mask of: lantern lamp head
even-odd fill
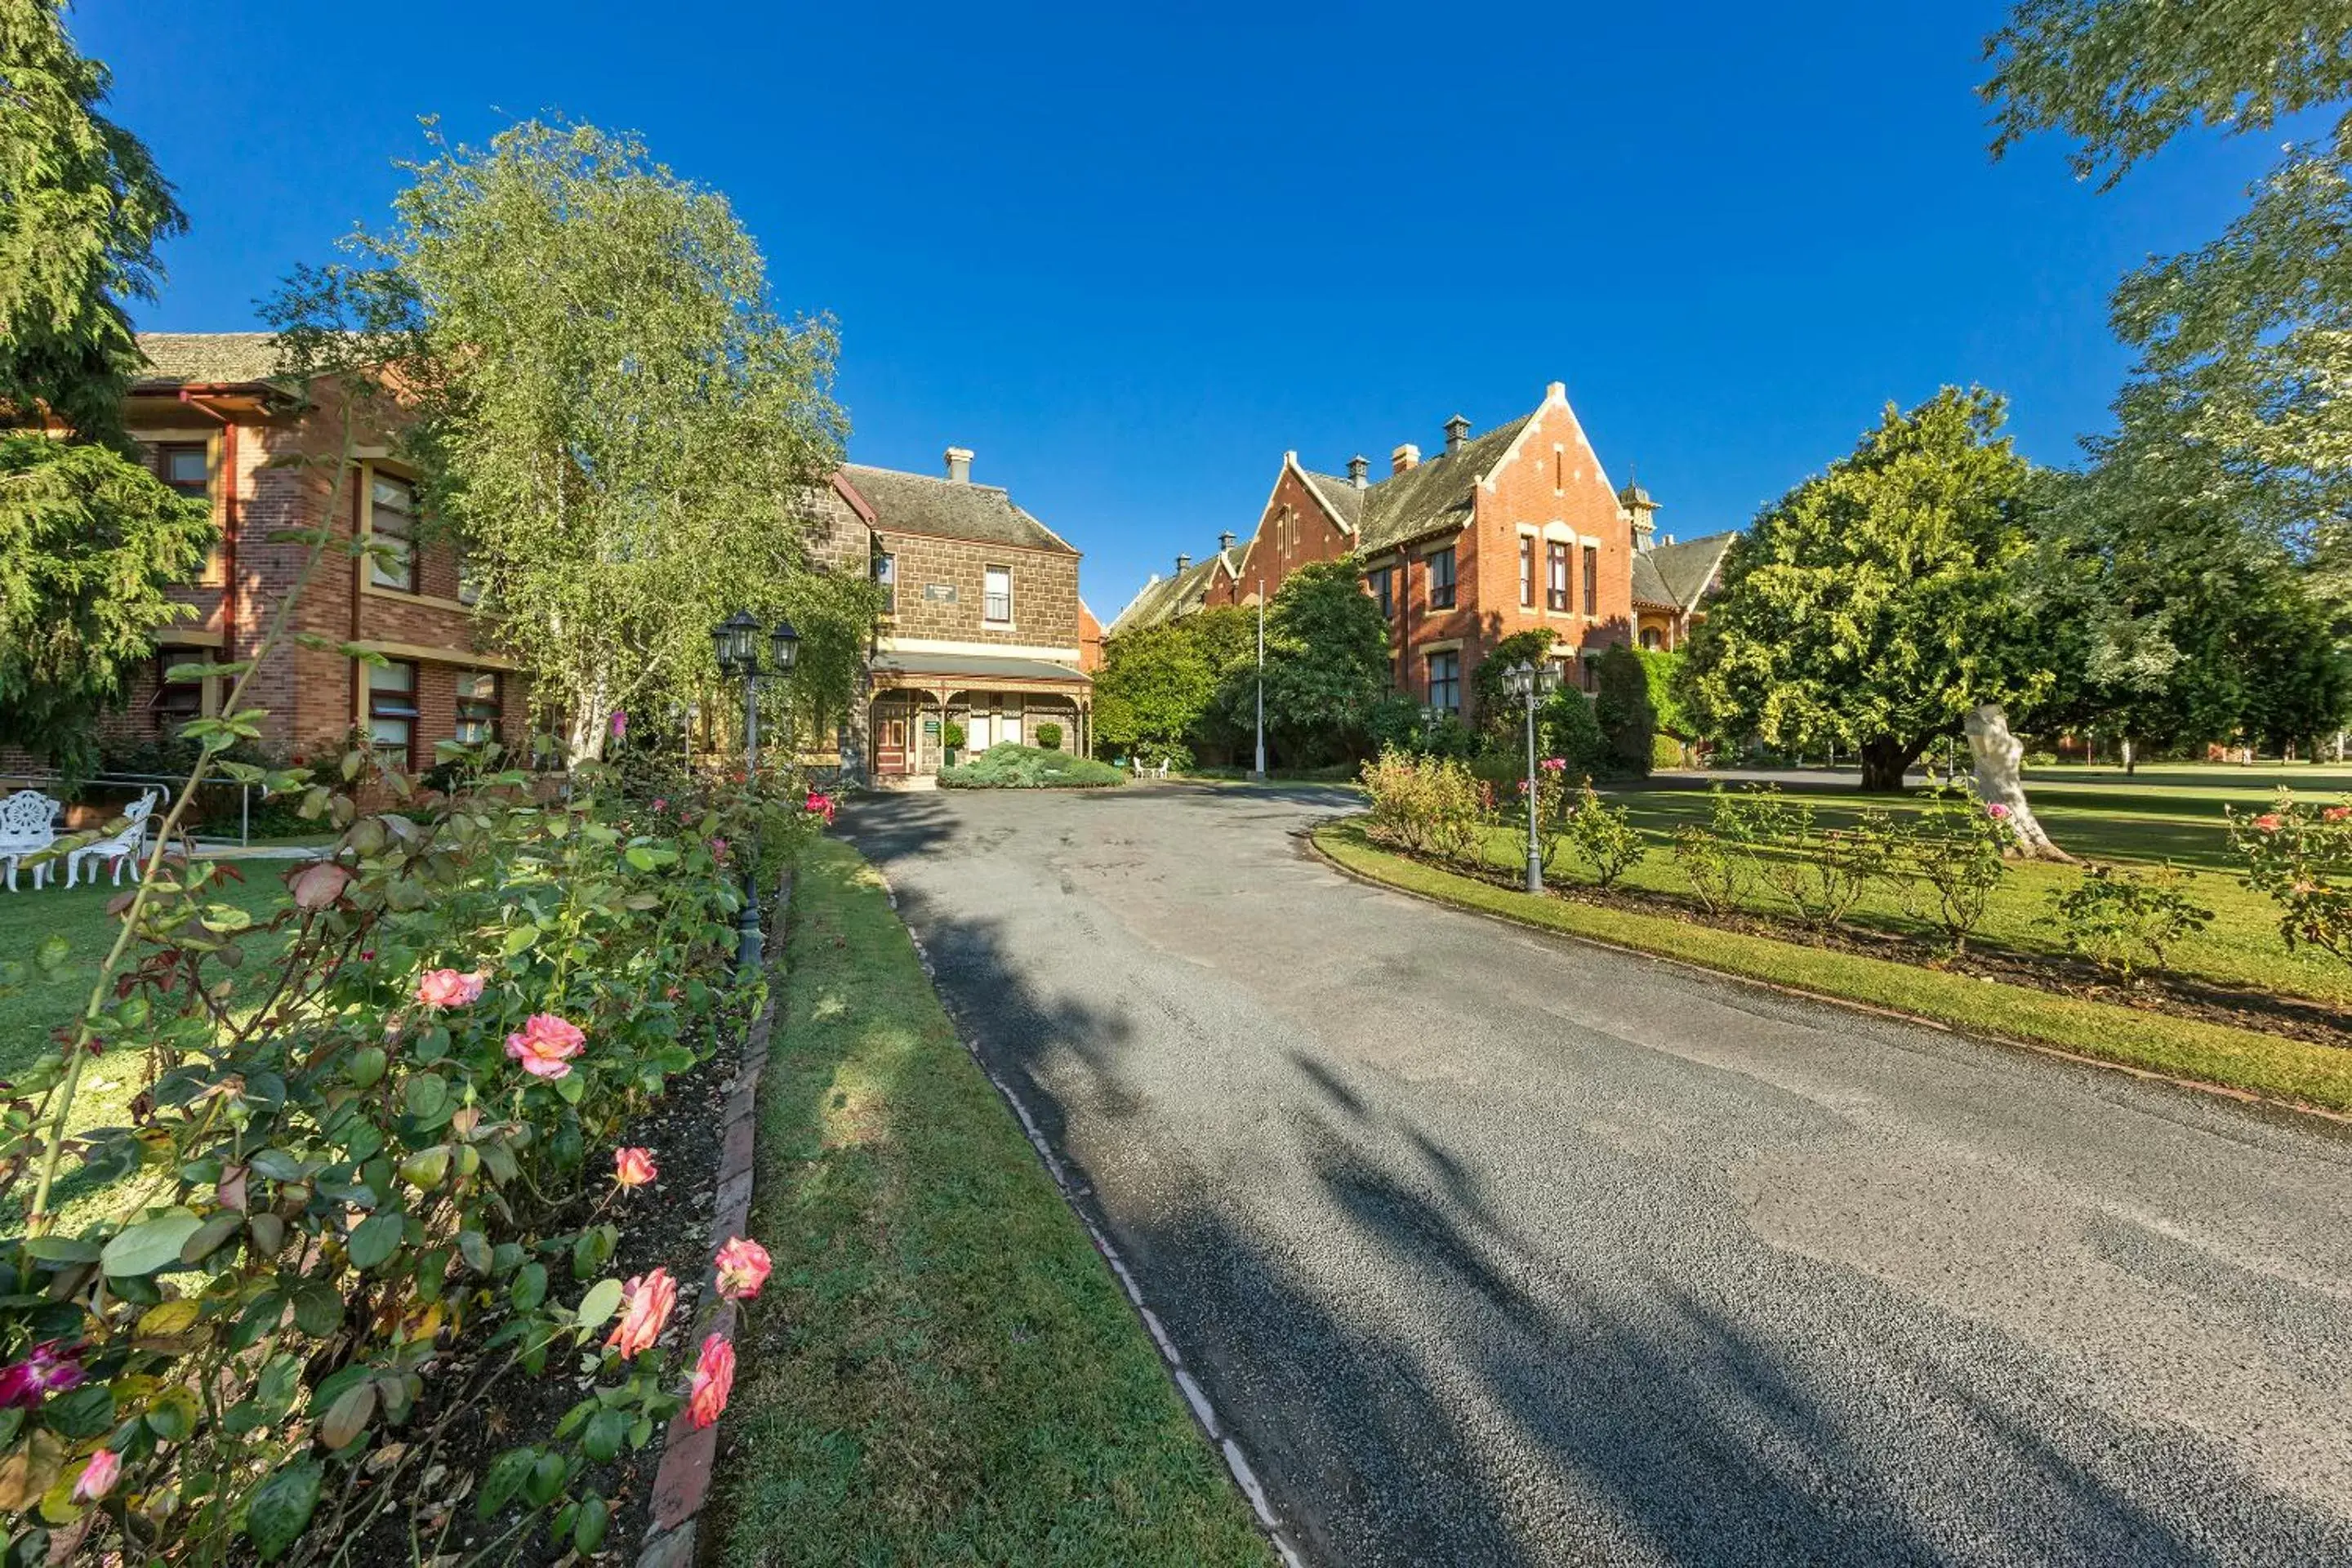
[[[769,634],[773,670],[782,674],[790,674],[795,667],[800,637],[788,620],[780,618]]]
[[[759,621],[747,611],[739,611],[710,630],[718,667],[724,675],[739,678],[751,674],[757,668],[757,640],[760,630]]]

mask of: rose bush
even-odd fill
[[[2315,946],[2352,964],[2352,796],[2325,805],[2302,800],[2283,788],[2271,809],[2248,816],[2231,810],[2228,823],[2231,845],[2246,868],[2246,882],[2281,906],[2280,932],[2290,951],[2299,945]]]
[[[502,1378],[562,1370],[588,1391],[551,1431],[493,1456],[470,1485],[472,1510],[502,1551],[541,1533],[552,1554],[597,1551],[611,1518],[596,1467],[650,1438],[692,1395],[698,1423],[724,1405],[732,1357],[706,1346],[692,1384],[656,1349],[678,1294],[666,1269],[625,1283],[604,1274],[656,1152],[616,1149],[611,1181],[589,1157],[763,1002],[763,982],[728,972],[740,882],[727,844],[757,840],[764,868],[818,821],[793,780],[738,775],[672,779],[656,804],[590,769],[558,800],[488,753],[465,757],[453,795],[423,795],[355,747],[320,777],[295,769],[254,777],[337,832],[328,855],[289,873],[284,907],[262,921],[215,896],[235,868],[157,855],[148,882],[118,900],[127,943],[80,1029],[6,1091],[0,1193],[32,1186],[25,1233],[0,1242],[0,1482],[11,1564],[81,1552],[171,1563],[325,1557],[417,1499],[460,1416],[494,1400]],[[143,1082],[127,1127],[76,1127],[71,1106],[83,1062],[104,1051]],[[755,1293],[766,1255],[740,1239],[724,1269]]]

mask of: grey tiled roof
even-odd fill
[[[1703,595],[1713,581],[1727,552],[1738,534],[1728,531],[1688,541],[1654,546],[1636,555],[1635,597],[1642,597],[1641,562],[1647,561],[1659,586],[1669,596],[1662,603],[1687,610]]]
[[[139,332],[136,336],[138,345],[152,368],[138,375],[137,382],[148,384],[228,384],[261,381],[277,376],[279,368],[273,333],[244,331],[200,333]]]
[[[935,654],[920,650],[887,648],[873,656],[872,669],[880,674],[900,676],[928,676],[1067,682],[1082,685],[1090,683],[1090,678],[1077,668],[1047,661],[1003,656]]]
[[[1076,551],[1013,501],[1004,489],[848,463],[842,469],[852,486],[874,506],[877,531],[904,532],[1077,554]]]
[[[1221,562],[1230,568],[1237,564],[1238,552],[1215,553],[1172,577],[1149,582],[1106,630],[1106,635],[1158,624],[1197,610]]]
[[[1349,479],[1313,472],[1301,468],[1300,471],[1315,492],[1351,531],[1360,528],[1364,500],[1369,490],[1357,488]]]
[[[1370,555],[1444,530],[1463,526],[1472,519],[1474,485],[1492,469],[1535,415],[1515,418],[1470,441],[1455,453],[1441,453],[1400,474],[1393,474],[1363,490],[1364,510],[1356,548]]]
[[[1683,607],[1667,587],[1649,551],[1636,551],[1633,558],[1631,571],[1631,597],[1635,604],[1661,609],[1677,610]]]

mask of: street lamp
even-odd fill
[[[1526,875],[1526,889],[1532,894],[1543,892],[1541,846],[1538,822],[1538,804],[1536,716],[1538,700],[1558,687],[1558,672],[1550,666],[1523,660],[1505,669],[1504,683],[1507,694],[1523,701],[1526,722],[1528,832]]]
[[[747,776],[756,770],[758,762],[758,691],[762,680],[786,680],[795,668],[799,636],[787,620],[780,619],[767,634],[772,668],[762,669],[760,658],[761,623],[751,612],[740,610],[709,630],[721,679],[741,680],[744,689],[744,756]],[[757,880],[758,847],[755,837],[747,848],[743,871],[743,900],[738,921],[739,947],[736,963],[739,971],[755,970],[763,957]],[[786,738],[790,738],[789,713],[787,710]]]

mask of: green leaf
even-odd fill
[[[203,1226],[202,1218],[188,1209],[177,1208],[126,1229],[106,1244],[101,1253],[101,1267],[108,1276],[136,1279],[178,1262],[183,1247]]]
[[[192,1267],[200,1264],[241,1230],[246,1223],[246,1215],[232,1210],[223,1210],[210,1216],[184,1244],[178,1255],[181,1263]]]
[[[478,1518],[489,1520],[519,1493],[531,1475],[538,1458],[535,1450],[530,1447],[509,1449],[493,1459],[483,1474],[476,1503]]]
[[[501,945],[502,955],[509,956],[519,954],[535,945],[539,939],[539,932],[535,927],[522,926],[509,931]]]
[[[609,1277],[599,1280],[584,1294],[575,1315],[575,1327],[584,1336],[608,1321],[623,1300],[623,1286],[620,1280]]]
[[[596,1552],[605,1537],[610,1517],[609,1506],[602,1497],[592,1493],[581,1500],[572,1532],[572,1547],[584,1557]]]
[[[548,1284],[547,1271],[543,1265],[534,1261],[522,1266],[510,1289],[511,1300],[519,1310],[530,1311],[539,1306],[545,1299]]]
[[[387,1213],[373,1215],[353,1228],[347,1241],[348,1255],[353,1266],[363,1270],[374,1268],[393,1257],[400,1243],[403,1226],[400,1215]]]
[[[319,1438],[329,1449],[339,1450],[350,1446],[364,1433],[378,1404],[378,1392],[374,1379],[367,1378],[344,1390],[329,1408],[319,1427]]]
[[[183,1441],[194,1432],[202,1415],[202,1408],[194,1390],[184,1384],[164,1388],[156,1394],[144,1417],[146,1424],[156,1436],[168,1441]]]
[[[113,1425],[116,1417],[116,1399],[110,1387],[101,1382],[85,1384],[47,1402],[42,1408],[43,1424],[71,1439],[86,1439],[99,1436]]]
[[[321,1279],[305,1279],[293,1289],[293,1307],[296,1324],[304,1332],[319,1338],[330,1337],[341,1329],[343,1321],[344,1306],[341,1294]]]
[[[97,1260],[100,1256],[100,1248],[97,1244],[82,1239],[55,1236],[38,1236],[26,1238],[23,1244],[24,1253],[38,1261],[68,1264],[85,1263]]]
[[[457,1240],[458,1255],[467,1267],[480,1274],[488,1275],[491,1271],[493,1261],[492,1250],[483,1233],[478,1230],[467,1229],[459,1231]]]
[[[538,1457],[525,1482],[525,1496],[534,1506],[544,1507],[560,1494],[567,1469],[566,1462],[562,1455],[549,1450]]]
[[[617,1456],[626,1437],[633,1419],[631,1411],[620,1409],[600,1409],[589,1419],[581,1441],[582,1451],[597,1463],[608,1462]]]
[[[319,1500],[324,1472],[323,1466],[315,1460],[303,1460],[278,1470],[252,1494],[247,1509],[246,1531],[264,1561],[273,1560],[297,1541],[305,1530]]]

